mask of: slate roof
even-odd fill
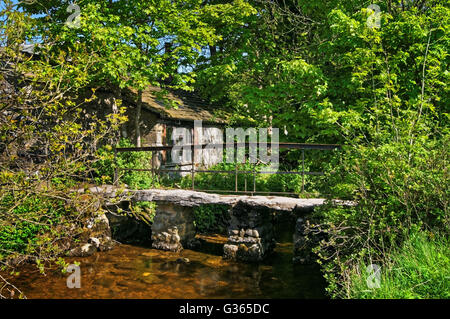
[[[211,123],[225,124],[226,120],[215,115],[214,112],[219,109],[218,107],[210,104],[193,93],[180,90],[176,91],[172,91],[165,95],[163,99],[157,97],[157,93],[162,91],[159,87],[149,86],[143,93],[142,97],[143,103],[143,107],[148,110],[159,114],[164,119],[189,121],[200,120]],[[134,96],[138,93],[134,90],[129,90]]]

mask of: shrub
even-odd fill
[[[116,162],[114,159],[114,152],[111,146],[106,146],[99,149],[98,154],[99,160],[95,162],[93,166],[96,174],[95,183],[112,183],[114,178],[114,172],[115,168],[124,169],[136,168],[137,169],[151,169],[152,157],[150,152],[122,152],[117,154]],[[121,171],[119,175],[119,180],[134,189],[144,189],[152,187],[154,180],[150,171]],[[118,144],[118,147],[136,147],[127,139],[121,139]]]
[[[387,262],[389,253],[419,231],[448,232],[449,226],[448,155],[448,147],[449,135],[438,140],[428,140],[423,143],[417,143],[411,147],[402,143],[390,143],[375,147],[363,146],[346,151],[342,165],[336,170],[328,175],[331,192],[334,198],[351,199],[356,201],[357,205],[351,208],[327,206],[317,211],[314,217],[320,224],[321,229],[327,234],[327,240],[322,241],[316,251],[324,268],[329,284],[328,291],[335,296],[342,296],[344,291],[348,290],[349,278],[346,273],[346,269],[354,269],[356,260],[361,264]]]
[[[14,196],[3,193],[0,202],[0,211],[7,212],[0,220],[0,261],[6,262],[13,259],[17,262],[25,260],[40,261],[52,261],[64,252],[64,246],[75,238],[81,231],[83,221],[89,216],[95,216],[96,212],[90,211],[89,207],[93,209],[97,205],[92,205],[90,196],[73,194],[70,200],[66,200],[59,194],[53,197],[46,194],[29,194],[25,192],[16,192]]]
[[[366,280],[370,274],[366,273],[366,265],[361,263],[349,272],[349,286],[346,292],[346,297],[367,299],[378,298],[388,299],[395,298],[450,298],[450,270],[449,266],[450,260],[450,253],[448,249],[448,237],[432,233],[426,234],[422,232],[413,235],[399,248],[388,254],[384,262],[381,266],[379,288],[368,288]]]

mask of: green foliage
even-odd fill
[[[95,179],[97,183],[112,183],[114,178],[114,172],[116,168],[123,169],[152,169],[152,158],[150,152],[122,152],[117,154],[116,160],[114,160],[114,151],[112,147],[108,145],[99,149],[98,155],[99,160],[94,163],[93,166],[96,175]],[[151,171],[119,171],[119,180],[133,189],[147,189],[158,185],[152,176]],[[118,147],[136,147],[127,139],[121,139],[118,144]]]
[[[30,256],[38,254],[43,255],[52,255],[55,250],[59,252],[58,248],[52,242],[57,238],[65,237],[64,231],[56,231],[57,225],[61,230],[66,224],[67,220],[66,216],[68,213],[64,201],[45,197],[37,195],[29,196],[20,200],[17,193],[13,198],[12,194],[3,197],[0,203],[0,208],[9,210],[7,217],[0,220],[0,260],[7,256],[11,256],[18,253],[25,254]],[[17,200],[18,204],[15,204]]]
[[[351,208],[326,207],[318,212],[316,217],[323,222],[322,228],[328,235],[328,239],[322,242],[316,250],[323,264],[330,284],[329,291],[335,295],[341,295],[341,289],[348,285],[344,270],[354,267],[354,260],[377,260],[382,261],[388,258],[386,254],[410,238],[412,232],[421,230],[447,232],[450,227],[448,174],[449,148],[449,135],[441,140],[427,141],[422,144],[416,143],[412,146],[401,143],[391,143],[376,147],[362,147],[347,150],[342,163],[328,178],[330,185],[329,191],[334,198],[353,199],[358,204]]]
[[[359,264],[348,273],[350,284],[346,291],[347,295],[342,297],[365,299],[420,299],[424,298],[443,299],[450,299],[450,269],[448,266],[450,262],[449,244],[447,236],[438,235],[432,234],[418,233],[411,236],[402,246],[387,254],[386,258],[381,266],[380,288],[368,288],[366,279],[370,274],[366,273],[366,265],[362,263]]]
[[[368,2],[356,1],[315,1],[257,2],[258,15],[247,17],[248,27],[237,42],[234,38],[224,39],[225,50],[211,59],[211,65],[200,67],[197,85],[210,98],[228,104],[234,112],[234,119],[257,126],[270,126],[287,129],[288,134],[281,138],[296,142],[331,142],[345,145],[343,153],[325,160],[329,174],[315,187],[332,198],[352,199],[359,204],[352,208],[326,207],[317,214],[317,221],[327,236],[317,249],[319,260],[323,265],[329,284],[328,291],[336,297],[348,283],[344,270],[352,268],[356,260],[382,260],[389,251],[408,239],[412,230],[437,230],[449,232],[448,187],[449,95],[449,39],[450,13],[447,1],[424,1],[415,3],[375,1],[381,8],[381,28],[371,28],[366,24],[370,13],[367,9]],[[308,161],[308,166],[317,167],[315,161]]]
[[[351,199],[358,203],[353,208],[328,206],[317,212],[316,219],[326,236],[316,250],[329,284],[328,291],[334,296],[368,297],[347,270],[376,261],[402,271],[385,281],[400,291],[398,296],[413,297],[448,296],[448,286],[436,285],[442,293],[429,286],[441,277],[435,272],[442,259],[437,257],[448,243],[441,240],[434,248],[423,238],[411,237],[417,231],[448,234],[449,222],[448,206],[449,81],[449,1],[373,1],[381,7],[381,28],[368,28],[368,1],[356,0],[343,1],[206,1],[105,1],[83,0],[78,3],[82,9],[80,29],[71,29],[64,25],[68,13],[61,0],[20,4],[23,10],[13,9],[17,5],[7,0],[0,22],[1,66],[0,82],[15,76],[20,86],[10,94],[0,95],[0,208],[1,246],[7,251],[18,251],[24,254],[50,256],[54,247],[45,243],[70,228],[57,231],[54,225],[67,216],[67,224],[76,223],[79,215],[92,215],[88,205],[71,190],[95,168],[97,183],[111,183],[114,168],[150,168],[151,162],[148,153],[120,153],[115,164],[111,147],[106,146],[98,151],[99,161],[95,162],[96,145],[116,145],[118,129],[125,119],[123,108],[115,110],[105,120],[86,116],[84,105],[95,98],[95,90],[86,98],[85,87],[111,86],[118,94],[125,86],[140,91],[148,85],[167,80],[165,87],[187,89],[194,85],[208,99],[227,105],[234,121],[257,127],[277,127],[287,132],[281,140],[344,144],[343,153],[306,160],[306,170],[320,171],[327,164],[328,175],[313,182],[307,177],[307,190],[319,190],[332,198]],[[299,192],[301,176],[257,175],[257,190]],[[197,174],[195,183],[200,188],[234,189],[234,175]],[[150,172],[124,172],[121,180],[133,188],[148,188],[152,183]],[[207,231],[217,224],[220,208],[197,210],[197,228]],[[29,59],[20,52],[20,45],[40,39],[38,50],[43,59]],[[396,248],[405,244],[404,249],[417,257],[408,262]],[[39,161],[25,161],[19,152],[38,155]],[[298,159],[289,159],[289,171],[299,167]],[[220,164],[214,168],[234,171],[234,165]],[[191,182],[189,176],[179,182],[184,187],[190,187]],[[252,174],[247,175],[247,189],[253,189]],[[415,287],[407,286],[403,280],[414,277]],[[413,268],[421,267],[427,265],[416,279]],[[239,176],[238,187],[244,189],[245,176]],[[136,205],[135,212],[152,208]],[[2,65],[14,65],[14,70],[4,70]],[[121,146],[133,146],[129,141],[121,141]],[[386,289],[374,296],[387,296]],[[163,53],[163,43],[171,44]],[[252,170],[251,166],[244,164],[243,169]],[[207,48],[211,54],[202,54]]]
[[[339,71],[339,81],[330,83],[329,90],[331,94],[326,106],[316,111],[319,121],[326,125],[338,125],[347,145],[338,164],[331,162],[325,190],[334,198],[354,199],[358,205],[352,208],[326,208],[317,217],[322,223],[322,229],[328,236],[316,250],[323,265],[329,284],[328,291],[334,296],[342,296],[350,281],[344,270],[354,268],[356,259],[363,264],[372,261],[386,261],[392,250],[408,240],[412,232],[421,230],[447,233],[449,228],[449,189],[448,185],[449,139],[446,90],[448,61],[448,21],[450,14],[449,9],[437,5],[431,10],[419,12],[415,9],[402,11],[396,15],[384,15],[383,28],[374,30],[366,28],[364,11],[350,16],[337,9],[330,13],[331,25],[336,40],[328,44],[325,51],[333,54],[333,62]],[[404,37],[397,37],[400,32]]]
[[[204,205],[194,208],[194,223],[198,232],[201,233],[225,233],[230,219],[229,212],[229,206],[212,204],[210,205]]]
[[[41,29],[29,12],[17,9],[17,4],[7,0],[2,2],[0,14],[0,61],[0,84],[2,93],[0,97],[0,199],[0,259],[3,265],[12,259],[16,264],[26,260],[36,262],[41,271],[48,261],[55,261],[79,234],[84,222],[98,214],[98,207],[95,196],[77,193],[77,187],[91,176],[91,163],[95,160],[96,145],[108,143],[109,138],[114,140],[117,130],[124,120],[122,108],[102,118],[87,113],[85,106],[95,98],[95,90],[85,90],[92,65],[98,62],[98,56],[89,54],[86,47],[79,43],[74,51],[58,48],[55,44],[56,38],[49,40],[47,32]],[[24,43],[32,43],[38,37],[40,44],[35,48],[41,58],[30,59],[22,50]]]
[[[409,122],[415,123],[407,130],[431,128],[438,123],[443,126],[448,122],[448,31],[448,7],[437,1],[429,1],[403,9],[399,3],[379,1],[382,12],[382,27],[372,29],[367,26],[368,11],[366,1],[340,1],[315,2],[301,1],[279,3],[273,2],[258,2],[258,16],[247,17],[248,28],[241,32],[238,42],[232,37],[223,42],[225,50],[211,58],[210,65],[199,66],[197,86],[209,98],[229,104],[236,121],[248,122],[255,126],[271,126],[287,129],[288,135],[281,138],[295,142],[303,141],[341,143],[365,143],[378,139],[386,141],[392,138],[398,138],[401,126]],[[393,122],[393,127],[383,131],[382,125]]]
[[[239,191],[244,191],[246,188],[249,192],[253,191],[254,185],[257,192],[290,192],[300,194],[302,193],[302,176],[298,174],[256,174],[255,179],[252,171],[261,172],[271,170],[269,167],[258,164],[259,165],[248,163],[238,165],[238,171],[245,171],[251,173],[242,173],[238,174],[237,183]],[[195,189],[228,191],[232,192],[235,190],[236,180],[234,172],[237,167],[233,164],[223,162],[208,168],[208,170],[227,171],[231,173],[196,173],[195,178]],[[174,180],[162,182],[168,186],[177,186],[183,188],[189,188],[193,185],[191,175],[183,177],[180,181],[174,182]],[[311,194],[315,193],[317,188],[318,179],[310,176],[305,176],[305,192]],[[295,167],[281,165],[278,171],[294,171],[301,172],[302,167],[295,163]],[[305,171],[307,172],[310,168],[306,164]]]
[[[26,11],[37,15],[35,22],[39,27],[39,34],[50,37],[59,47],[75,52],[81,47],[89,47],[91,54],[100,58],[93,65],[88,79],[92,83],[112,84],[116,88],[132,87],[137,90],[143,90],[146,86],[171,78],[170,87],[188,89],[195,78],[195,72],[173,72],[179,67],[186,68],[196,64],[200,56],[202,46],[211,45],[220,40],[221,35],[216,33],[215,22],[239,24],[240,19],[252,8],[242,0],[236,0],[226,4],[211,4],[196,0],[161,0],[157,1],[147,0],[124,0],[114,1],[82,0],[77,2],[81,10],[79,28],[69,28],[64,23],[68,17],[67,4],[63,1],[47,1],[43,3],[22,4]],[[171,49],[163,51],[164,43],[171,43]]]
[[[132,215],[138,220],[140,220],[144,222],[150,226],[153,222],[154,218],[156,214],[156,203],[152,202],[133,202],[135,203],[130,203],[130,210]]]

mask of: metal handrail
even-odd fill
[[[191,172],[192,185],[191,189],[195,191],[195,173],[214,173],[235,174],[235,190],[205,190],[197,189],[198,191],[213,192],[247,193],[252,195],[257,194],[288,194],[292,195],[295,193],[285,192],[264,192],[256,190],[256,174],[287,174],[302,175],[302,192],[304,192],[305,180],[305,175],[324,175],[324,172],[305,172],[305,163],[304,154],[305,150],[332,150],[342,148],[337,144],[317,144],[295,143],[278,143],[278,147],[282,149],[298,149],[302,150],[302,171],[258,171],[255,169],[251,171],[242,170],[238,170],[239,163],[235,163],[235,171],[215,170],[195,170],[195,162],[190,162],[192,168],[188,170],[184,169],[155,169],[154,156],[156,151],[170,150],[174,147],[189,148],[193,151],[205,148],[229,147],[230,146],[243,148],[249,146],[259,146],[259,143],[248,142],[243,143],[233,142],[235,143],[206,144],[165,145],[139,147],[135,147],[115,148],[114,153],[115,162],[117,157],[117,153],[126,152],[152,152],[152,169],[121,168],[115,167],[114,176],[114,184],[118,184],[119,175],[119,171],[151,171],[153,178],[156,172],[158,174],[166,172]],[[253,174],[253,191],[247,191],[247,179],[245,179],[245,191],[238,190],[238,174]],[[269,142],[266,147],[271,148],[271,144]],[[194,155],[191,160],[194,161]]]

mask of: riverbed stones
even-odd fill
[[[188,264],[190,263],[190,259],[185,257],[181,257],[176,259],[176,263],[183,264]]]

